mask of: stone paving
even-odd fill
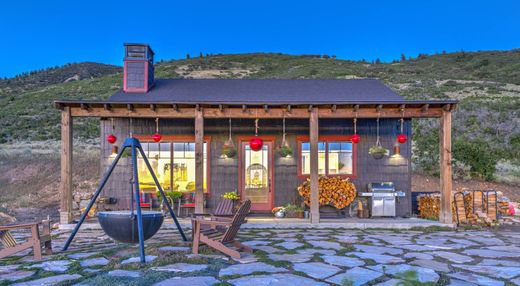
[[[82,230],[67,252],[60,251],[69,232],[56,233],[53,243],[54,255],[44,256],[44,261],[33,261],[32,254],[27,251],[0,261],[0,285],[187,285],[191,286],[204,285],[289,286],[324,285],[377,285],[381,286],[404,285],[520,285],[520,230],[478,230],[458,231],[438,229],[414,230],[282,229],[244,229],[239,234],[240,240],[254,249],[254,254],[245,254],[242,259],[232,259],[203,246],[199,255],[190,254],[190,243],[183,242],[174,229],[161,229],[156,236],[146,242],[147,264],[139,264],[139,253],[137,245],[116,243],[98,230]]]

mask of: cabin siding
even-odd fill
[[[401,154],[406,159],[404,163],[397,165],[390,164],[389,159],[375,160],[368,153],[369,148],[376,143],[376,119],[358,119],[358,133],[361,137],[361,141],[357,146],[357,177],[352,180],[358,190],[364,190],[369,182],[388,181],[394,181],[397,190],[401,190],[406,193],[406,197],[397,199],[397,216],[403,216],[411,215],[411,140],[401,145]],[[213,119],[204,121],[204,136],[211,136],[209,165],[210,175],[210,196],[207,202],[208,208],[214,208],[224,192],[238,190],[238,158],[226,159],[220,158],[222,146],[227,138],[228,130],[228,119]],[[286,119],[286,125],[287,139],[294,152],[294,156],[290,158],[283,158],[275,153],[274,158],[274,189],[275,193],[274,205],[279,206],[287,203],[301,201],[295,189],[304,179],[297,177],[297,163],[300,157],[297,153],[297,136],[309,135],[309,121],[302,119]],[[115,173],[110,179],[102,195],[118,198],[118,202],[114,209],[124,209],[129,207],[130,186],[129,181],[131,177],[129,158],[123,158],[120,166],[116,168]],[[165,135],[194,136],[194,119],[160,119],[160,134]],[[319,130],[320,136],[341,135],[353,135],[353,119],[319,119]],[[112,130],[111,120],[101,120],[101,134],[103,139],[112,132],[118,139],[116,145],[121,144],[125,137],[129,136],[130,124],[128,119],[114,119],[115,128]],[[399,119],[380,119],[381,144],[392,152],[393,145],[399,132]],[[276,136],[275,146],[280,146],[282,137],[282,120],[266,119],[259,121],[259,135]],[[254,121],[249,119],[232,119],[234,143],[238,146],[238,137],[254,135]],[[137,136],[149,136],[155,132],[155,121],[151,119],[132,119],[133,134]],[[101,174],[105,171],[112,161],[109,157],[111,152],[111,145],[105,140],[101,140]],[[405,134],[411,138],[411,120],[405,120]],[[322,208],[323,212],[333,208]]]

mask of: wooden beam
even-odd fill
[[[224,110],[224,107],[221,103],[219,106],[220,113],[221,112],[225,111]]]
[[[290,104],[288,105],[287,106],[287,112],[290,113],[291,113],[291,110],[292,108]]]
[[[311,111],[310,122],[309,121],[310,127],[310,201],[311,219],[311,223],[315,224],[319,223],[320,219],[319,208],[319,197],[318,182],[319,178],[318,169],[318,148],[319,126],[318,117],[319,119],[318,109],[314,107]]]
[[[428,112],[429,108],[429,104],[426,104],[422,106],[421,111],[421,112],[426,113],[424,112]]]
[[[358,105],[354,105],[353,107],[353,111],[354,113],[359,112],[359,110],[360,106]]]
[[[88,104],[84,103],[81,103],[80,105],[81,109],[86,110],[88,110],[89,106],[88,108]]]
[[[149,107],[133,106],[133,112],[122,106],[113,106],[109,112],[102,107],[95,107],[91,106],[86,110],[76,107],[71,107],[72,116],[77,117],[122,117],[145,118],[195,118],[195,109],[186,107],[181,108],[177,105],[173,105],[176,112],[171,112],[171,106],[162,106],[158,104],[155,111],[150,110]],[[249,108],[245,105],[241,108],[235,108],[231,107],[225,108],[222,113],[218,107],[203,109],[205,118],[221,118],[224,116],[234,118],[259,118],[263,119],[274,118],[296,118],[307,119],[311,116],[308,108],[296,108],[292,107],[288,113],[286,109],[279,107],[270,107],[267,113],[264,109],[259,107]],[[443,110],[441,107],[430,108],[426,112],[420,107],[406,108],[404,114],[404,118],[441,118]],[[322,108],[318,110],[320,118],[354,118],[356,115],[355,109],[338,107],[334,113],[330,108]],[[401,118],[402,114],[396,107],[391,108],[382,108],[380,113],[382,118]],[[373,108],[359,108],[357,114],[358,118],[377,118],[377,110]]]
[[[453,223],[452,212],[452,167],[451,163],[452,159],[451,148],[451,111],[445,110],[441,118],[440,127],[440,190],[441,194],[440,207],[440,215],[439,219],[441,223],[451,224]]]
[[[64,109],[61,113],[61,171],[60,176],[61,178],[59,187],[60,199],[60,223],[65,224],[71,224],[73,219],[72,214],[72,204],[73,194],[72,175],[73,153],[73,121],[70,110],[70,107],[64,107]]]
[[[204,203],[203,181],[204,177],[204,172],[203,163],[204,161],[203,156],[204,134],[204,119],[202,110],[197,110],[195,114],[195,213],[203,213]]]

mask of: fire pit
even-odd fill
[[[111,211],[107,212],[99,212],[98,215],[99,223],[106,234],[115,240],[127,243],[138,243],[139,241],[138,233],[137,216],[134,212],[133,216],[131,211]],[[158,211],[144,211],[143,209],[142,214],[143,228],[144,240],[151,238],[160,228],[164,220],[164,217],[162,213]]]

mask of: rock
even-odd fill
[[[0,274],[0,282],[4,280],[10,281],[14,281],[27,278],[33,275],[34,275],[35,271],[25,270],[17,270],[19,271],[14,271]]]
[[[254,262],[256,263],[242,264],[238,264],[232,265],[226,268],[221,269],[219,272],[219,277],[231,275],[247,275],[256,272],[266,272],[270,273],[285,272],[288,270],[284,268],[277,267],[267,264],[260,262]]]
[[[340,285],[345,285],[345,282],[351,281],[353,286],[357,286],[365,284],[378,278],[384,275],[382,273],[364,268],[359,267],[355,267],[345,272],[326,279],[327,282],[329,282]]]
[[[348,253],[363,259],[369,259],[373,260],[377,263],[387,264],[396,263],[400,263],[404,262],[404,260],[400,258],[392,256],[380,254],[369,253],[355,252],[351,252],[353,253]]]
[[[82,277],[81,275],[77,274],[61,274],[63,275],[59,275],[47,277],[35,280],[30,281],[26,281],[14,284],[12,285],[19,286],[34,286],[49,285],[53,285],[60,284],[64,282],[69,281],[76,280]]]
[[[295,263],[299,263],[306,262],[310,260],[312,256],[311,255],[301,254],[269,254],[269,256],[268,256],[271,260],[280,261],[287,261]]]
[[[325,255],[321,257],[324,261],[330,264],[347,267],[351,268],[354,267],[361,266],[365,264],[365,262],[357,258],[347,257],[343,256]]]
[[[520,285],[520,277],[512,280],[510,281],[516,285]]]
[[[121,264],[125,264],[136,263],[140,263],[140,258],[139,256],[137,257],[132,257],[122,261]],[[146,262],[148,263],[153,261],[158,257],[156,256],[146,255],[145,258]]]
[[[408,265],[409,264],[387,265],[382,265],[380,264],[375,266],[369,266],[370,269],[380,272],[384,274],[389,274],[398,278],[403,279],[405,277],[399,277],[405,272],[410,271],[414,271],[417,275],[417,280],[422,283],[430,282],[435,283],[441,278],[434,270],[426,268]]]
[[[374,253],[378,254],[382,254],[399,255],[403,253],[402,249],[387,247],[380,246],[362,245],[354,245],[354,246],[358,251]]]
[[[409,252],[404,255],[404,258],[409,258],[407,259],[413,258],[425,260],[433,260],[433,256],[429,254],[417,252]]]
[[[283,253],[284,251],[284,250],[270,246],[266,245],[264,246],[256,246],[252,247],[253,249],[258,250],[265,251],[263,252],[270,253]]]
[[[190,252],[191,250],[191,248],[190,247],[176,246],[163,246],[158,248],[159,251],[170,252]]]
[[[300,276],[289,274],[274,274],[270,275],[256,275],[244,277],[227,281],[228,282],[235,286],[294,286],[326,286],[327,284],[322,282],[318,282],[312,279]]]
[[[46,271],[55,272],[63,272],[67,271],[71,262],[67,260],[56,260],[52,261],[46,261],[42,263],[38,264],[34,264],[28,267],[31,268],[41,268]]]
[[[446,286],[475,286],[478,284],[471,283],[469,282],[456,279],[450,279],[450,283]]]
[[[455,272],[457,273],[447,274],[452,278],[472,283],[479,285],[488,286],[503,286],[504,282],[496,280],[483,276],[471,273],[463,272]]]
[[[10,273],[11,272],[21,266],[21,264],[13,264],[9,265],[6,265],[0,266],[0,274]]]
[[[123,277],[136,278],[140,277],[140,273],[138,271],[126,270],[111,270],[113,271],[109,271],[108,274],[109,276],[118,277]]]
[[[87,268],[83,269],[83,272],[90,273],[97,273],[103,270],[101,269],[94,269],[90,268]]]
[[[203,257],[201,258],[216,259],[220,259],[225,261],[229,261],[229,257],[223,255],[215,254],[187,254],[186,257],[190,259],[194,258]]]
[[[173,264],[157,267],[153,267],[150,269],[154,271],[169,272],[192,272],[204,270],[209,266],[205,264],[197,264],[179,263],[175,263],[177,264]]]
[[[271,243],[270,241],[254,240],[250,241],[243,242],[243,244],[251,247],[254,246],[263,245],[267,245]]]
[[[276,244],[276,246],[279,246],[290,250],[295,249],[304,245],[304,244],[297,242],[284,242],[282,243]]]
[[[323,279],[331,276],[335,274],[341,270],[340,268],[327,264],[319,262],[313,262],[309,263],[295,263],[292,268],[296,271],[304,272],[307,275],[317,279]]]
[[[232,257],[230,258],[235,261],[243,264],[246,263],[250,263],[258,261],[258,258],[254,255],[250,253],[242,253],[240,258],[236,258]]]
[[[497,277],[506,279],[510,279],[519,275],[520,275],[520,267],[514,267],[494,266],[472,265],[455,264],[454,267],[470,271],[475,272],[481,273],[490,276]]]
[[[418,259],[413,261],[410,264],[419,266],[435,270],[435,271],[444,272],[450,272],[449,264],[445,263],[436,261],[432,259],[426,260],[422,259]]]
[[[322,240],[307,240],[307,242],[315,247],[327,249],[330,249],[339,250],[343,248],[338,242],[333,242]]]
[[[296,251],[300,254],[311,255],[317,254],[316,253],[324,255],[335,255],[336,253],[336,251],[335,250],[325,249],[305,248],[304,249],[300,249]]]
[[[77,252],[79,253],[75,253],[68,255],[67,256],[72,259],[81,259],[85,258],[98,254],[98,252]]]
[[[520,252],[513,252],[499,251],[487,249],[468,249],[463,252],[464,253],[469,255],[480,256],[478,257],[489,258],[505,258],[509,257],[511,258],[520,257]]]
[[[107,265],[110,261],[107,259],[103,257],[98,257],[100,258],[94,258],[81,261],[80,264],[83,267],[103,266]]]
[[[514,261],[502,259],[498,260],[492,259],[483,259],[479,264],[479,265],[496,266],[505,266],[516,267],[520,267],[520,261]]]
[[[397,279],[389,279],[389,280],[373,285],[376,286],[396,286],[407,285],[403,280]]]
[[[452,252],[442,251],[438,251],[434,252],[431,252],[431,254],[448,260],[455,263],[467,263],[473,261],[473,258],[468,256],[463,255]]]
[[[430,247],[429,247],[422,245],[415,244],[412,244],[408,245],[394,245],[394,247],[399,248],[405,249],[411,251],[430,251],[434,248]]]
[[[210,276],[198,276],[196,277],[176,277],[165,280],[154,284],[154,286],[165,286],[176,285],[203,286],[208,286],[213,285],[220,282],[220,281]]]

